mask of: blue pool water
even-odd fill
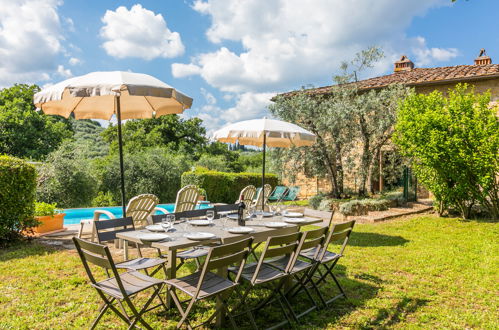
[[[73,224],[79,224],[81,220],[88,219],[93,219],[95,209],[96,210],[104,210],[109,211],[118,218],[122,217],[122,206],[116,206],[112,207],[105,207],[83,208],[67,209],[61,210],[66,214],[64,218],[64,225]],[[165,208],[169,212],[173,212],[174,208],[174,204],[158,204],[158,207]],[[108,219],[108,217],[102,214],[100,219]]]

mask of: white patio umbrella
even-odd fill
[[[238,142],[242,145],[250,145],[263,147],[262,182],[262,197],[265,193],[265,161],[266,147],[280,147],[284,148],[294,146],[309,146],[314,144],[316,140],[316,136],[311,132],[304,129],[297,125],[279,120],[269,119],[265,117],[262,119],[248,120],[235,123],[224,127],[213,133],[213,138],[221,142],[230,143],[234,143]],[[262,203],[262,211],[263,209],[263,201]]]
[[[124,177],[123,154],[121,121],[128,119],[137,119],[157,117],[168,114],[178,114],[191,107],[193,100],[167,84],[149,75],[131,72],[113,71],[111,72],[94,72],[81,76],[71,78],[51,86],[39,92],[34,95],[34,104],[46,114],[62,116],[68,118],[73,112],[75,119],[96,119],[111,120],[112,116],[116,114],[118,129],[120,166],[123,215],[126,216],[125,184]]]

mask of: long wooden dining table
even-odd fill
[[[182,223],[175,223],[172,230],[166,233],[168,237],[161,241],[151,242],[141,240],[140,236],[151,231],[143,229],[118,233],[117,237],[125,241],[124,248],[125,260],[128,260],[128,255],[127,242],[137,243],[141,245],[156,248],[164,252],[167,257],[166,268],[166,278],[171,279],[176,278],[177,264],[177,251],[200,246],[207,246],[215,244],[234,242],[249,237],[254,237],[253,243],[256,244],[266,241],[268,237],[286,234],[296,232],[303,226],[321,223],[324,221],[320,218],[303,217],[303,222],[297,223],[286,223],[286,226],[281,228],[273,228],[267,227],[267,222],[285,222],[285,217],[278,217],[266,217],[261,220],[250,220],[245,222],[246,227],[254,229],[253,233],[243,234],[236,234],[230,233],[227,229],[233,227],[237,227],[237,221],[233,220],[227,220],[225,228],[222,225],[221,220],[217,219],[213,220],[213,223],[207,226],[198,226],[188,225],[186,231]],[[205,232],[214,234],[215,238],[203,240],[194,240],[184,237],[185,234],[190,232]],[[226,269],[220,269],[216,272],[220,275],[226,276]],[[171,297],[167,297],[167,302],[169,308],[172,303]],[[221,324],[223,317],[217,317],[217,324]]]

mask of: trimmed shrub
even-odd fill
[[[257,187],[261,186],[261,174],[257,173],[232,173],[212,171],[199,167],[192,171],[186,172],[182,174],[181,182],[182,186],[193,184],[198,186],[206,191],[207,197],[211,202],[233,203],[238,199],[240,191],[246,186],[253,185]],[[274,174],[266,174],[265,181],[273,187],[278,186],[278,177]]]
[[[324,199],[325,195],[324,193],[318,193],[318,194],[314,196],[309,199],[309,205],[314,209],[318,209],[320,205],[322,200]]]
[[[8,156],[0,156],[0,242],[14,239],[19,237],[21,232],[27,228],[35,226],[39,223],[34,218],[34,206],[36,190],[36,172],[35,167],[20,159]]]

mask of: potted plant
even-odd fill
[[[50,232],[58,231],[63,229],[63,224],[65,213],[60,213],[60,211],[56,209],[56,203],[52,204],[41,202],[35,202],[35,219],[39,222],[38,226],[32,228],[34,233],[40,234]]]

